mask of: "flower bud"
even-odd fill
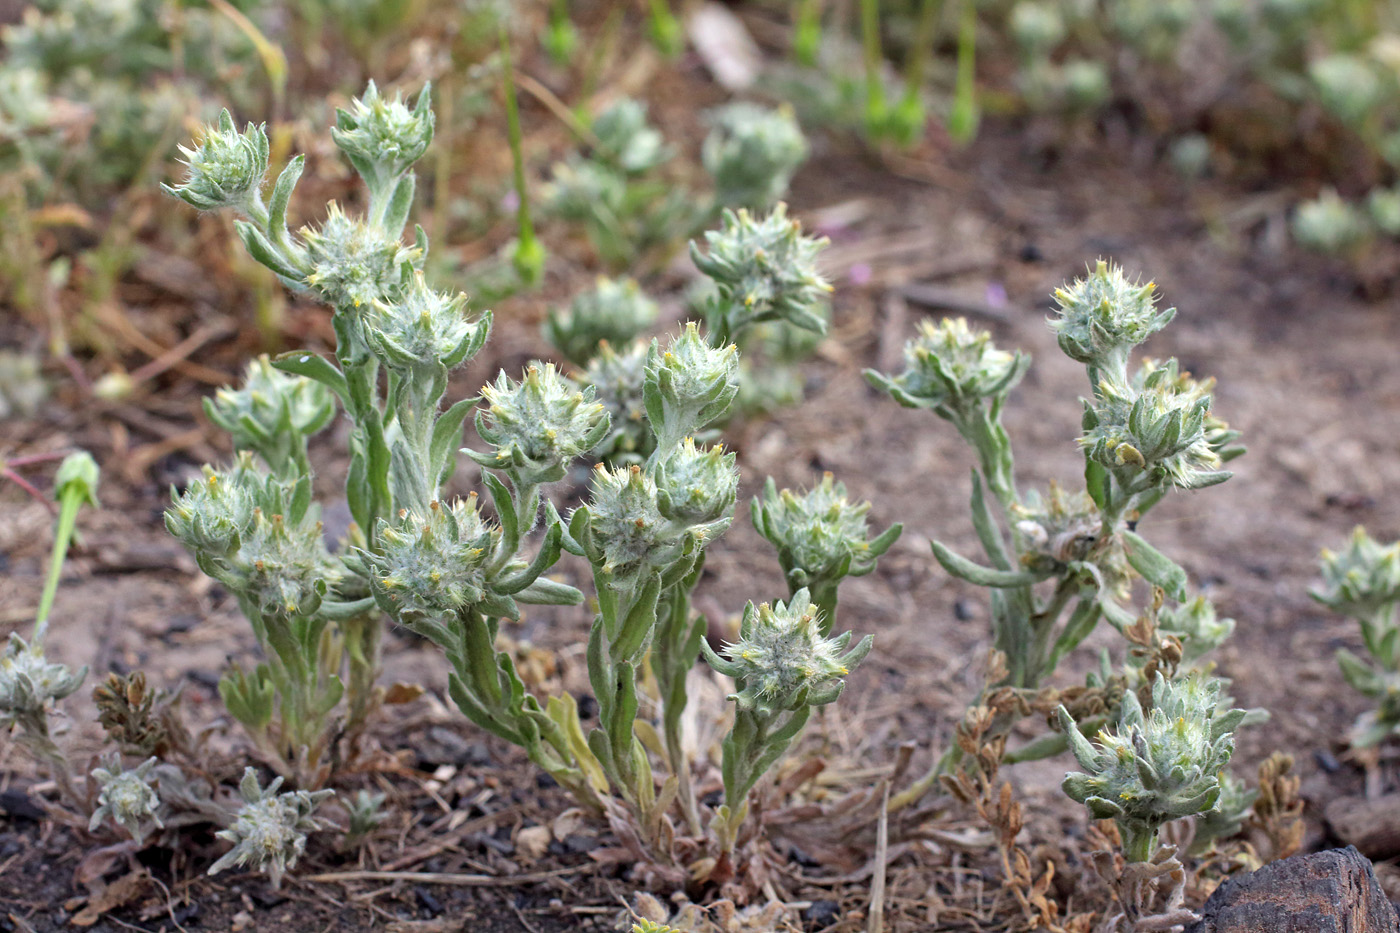
[[[229,110],[223,110],[217,127],[206,127],[204,137],[196,150],[180,146],[187,169],[185,181],[179,186],[162,185],[163,190],[200,210],[213,210],[232,207],[247,213],[250,206],[261,204],[261,188],[268,168],[269,156],[269,142],[263,127],[249,124],[242,133],[238,132]]]
[[[653,299],[643,292],[634,279],[614,280],[600,276],[593,289],[577,294],[567,310],[551,310],[544,326],[545,337],[567,360],[577,366],[585,367],[598,351],[599,344],[606,341],[617,347],[626,346],[653,325],[659,314],[659,307]]]
[[[1292,230],[1295,240],[1305,248],[1329,255],[1343,255],[1355,250],[1369,239],[1371,232],[1366,216],[1356,207],[1339,196],[1333,188],[1324,188],[1317,198],[1299,204],[1293,217]]]
[[[425,86],[418,96],[415,106],[411,110],[397,94],[392,102],[381,97],[374,82],[370,81],[364,95],[351,103],[350,109],[337,109],[337,125],[330,131],[334,142],[349,159],[371,190],[382,189],[402,175],[425,153],[433,137],[435,117],[430,105],[430,86]]]
[[[378,537],[379,552],[364,552],[374,596],[386,612],[405,625],[450,619],[467,607],[482,603],[487,594],[488,570],[499,546],[501,530],[481,517],[475,495],[449,504],[432,502],[425,516],[404,511],[395,522],[381,521]]]
[[[98,507],[96,492],[99,482],[100,471],[97,464],[91,455],[85,451],[78,451],[65,457],[56,471],[54,481],[54,499],[60,501],[76,495],[79,502]]]
[[[848,632],[834,638],[823,637],[821,620],[805,589],[798,591],[786,605],[780,602],[746,606],[740,626],[739,641],[725,646],[718,655],[703,645],[708,660],[716,670],[735,679],[737,691],[729,697],[742,709],[771,713],[829,704],[838,698],[844,687],[844,678],[868,653],[874,640],[869,636],[847,651],[853,634]]]
[[[135,768],[128,770],[122,768],[119,755],[113,752],[104,759],[103,766],[92,770],[91,775],[99,787],[98,804],[91,817],[88,831],[93,832],[107,819],[125,829],[140,847],[143,843],[145,824],[149,822],[162,829],[164,825],[157,812],[161,802],[152,781],[151,771],[158,761],[155,757],[149,758]]]
[[[52,702],[69,696],[79,688],[87,673],[86,666],[73,673],[64,664],[48,662],[40,643],[29,645],[17,634],[11,632],[5,653],[0,656],[0,729],[7,729],[17,721],[45,713]]]
[[[1337,612],[1357,618],[1368,618],[1400,600],[1400,541],[1383,546],[1370,537],[1364,527],[1357,526],[1345,551],[1338,554],[1324,548],[1320,556],[1324,587],[1311,592],[1315,599]]]
[[[721,231],[706,231],[707,253],[691,242],[691,257],[698,269],[716,283],[725,311],[730,336],[749,325],[776,319],[813,331],[824,332],[825,320],[816,310],[832,289],[816,269],[816,257],[828,240],[803,237],[800,223],[787,217],[785,204],[780,204],[767,216],[757,221],[744,209],[724,212]]]
[[[702,162],[715,181],[717,202],[722,206],[758,210],[767,210],[786,193],[795,172],[808,157],[809,147],[791,107],[771,109],[748,102],[738,102],[718,109],[708,114],[712,129],[702,145]]]
[[[645,369],[644,397],[647,413],[656,436],[674,444],[686,436],[692,436],[727,412],[738,390],[738,350],[733,344],[715,349],[700,335],[697,325],[692,322],[662,351],[656,341],[652,343]]]
[[[1023,375],[1029,365],[1029,357],[1000,350],[991,341],[991,333],[969,327],[965,318],[943,319],[937,324],[922,321],[919,335],[905,344],[905,371],[892,379],[870,370],[866,375],[871,384],[886,391],[904,406],[936,409],[945,406],[954,412],[967,413],[980,400],[1004,397]]]
[[[655,480],[658,490],[658,509],[663,516],[682,525],[699,525],[730,520],[737,495],[739,476],[734,453],[725,453],[722,446],[703,448],[697,446],[692,438],[686,438],[679,447],[661,461],[656,469]]]
[[[481,465],[513,472],[522,483],[548,483],[562,478],[570,462],[594,449],[608,433],[609,419],[603,405],[596,401],[593,388],[580,389],[557,371],[553,364],[532,365],[518,384],[502,373],[495,384],[484,387],[481,393],[488,407],[477,411],[477,433],[495,449],[493,454],[466,453]]]
[[[1195,676],[1173,682],[1159,676],[1152,686],[1153,708],[1145,714],[1134,692],[1124,694],[1116,730],[1099,732],[1097,748],[1084,738],[1063,705],[1057,714],[1077,761],[1085,771],[1067,774],[1062,787],[1070,797],[1085,805],[1095,819],[1115,819],[1124,834],[1130,860],[1141,861],[1151,856],[1150,843],[1159,827],[1169,821],[1214,810],[1220,794],[1220,775],[1235,748],[1233,732],[1245,715],[1245,710],[1218,711],[1220,680]],[[1142,848],[1130,851],[1135,839]]]
[[[276,471],[280,473],[295,447],[304,449],[305,439],[323,429],[335,414],[335,403],[331,393],[326,387],[308,378],[289,375],[274,368],[265,354],[249,363],[241,389],[220,388],[212,399],[204,399],[205,412],[213,423],[228,432],[236,449],[256,451]]]
[[[800,495],[786,489],[779,491],[771,477],[766,483],[762,497],[751,501],[752,520],[756,529],[777,549],[780,562],[792,590],[809,586],[820,596],[825,585],[836,585],[843,577],[867,575],[900,534],[901,526],[894,526],[873,540],[868,540],[867,514],[872,504],[850,502],[844,485],[827,472],[817,486]]]
[[[1175,317],[1175,309],[1160,311],[1155,308],[1154,284],[1140,285],[1128,281],[1120,268],[1099,260],[1093,272],[1055,292],[1059,318],[1051,321],[1051,327],[1057,334],[1060,347],[1071,359],[1107,370],[1110,376],[1125,371],[1127,357],[1133,348],[1164,327]]]
[[[318,229],[303,228],[302,233],[311,270],[304,281],[323,300],[338,312],[393,299],[408,282],[407,271],[421,259],[421,250],[406,247],[377,227],[348,216],[332,201],[326,220]]]
[[[255,769],[247,767],[239,786],[243,803],[231,825],[215,835],[232,843],[233,847],[210,867],[208,874],[213,875],[232,867],[251,867],[267,874],[274,889],[278,888],[286,870],[293,867],[305,850],[308,833],[325,828],[326,824],[311,815],[320,804],[335,795],[333,790],[291,792],[276,794],[284,779],[277,777],[264,789],[260,786]]]
[[[491,319],[489,311],[471,321],[465,312],[466,296],[435,291],[428,286],[421,271],[415,269],[409,285],[404,291],[388,300],[377,300],[366,318],[365,337],[373,353],[390,369],[410,373],[420,368],[432,371],[439,365],[451,370],[472,358],[484,344],[490,331]]]
[[[599,458],[607,460],[623,457],[646,457],[652,452],[655,440],[648,422],[644,398],[646,364],[650,351],[649,343],[638,340],[619,353],[606,340],[599,344],[597,354],[590,360],[584,373],[579,377],[581,384],[593,387],[610,417],[610,431],[594,452]]]

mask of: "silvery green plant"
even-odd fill
[[[648,425],[644,395],[646,365],[650,348],[650,342],[638,339],[615,349],[610,342],[599,343],[598,353],[589,360],[585,369],[577,377],[582,384],[593,387],[600,402],[605,406],[610,418],[609,434],[594,452],[596,456],[609,462],[630,462],[650,456],[654,439]]]
[[[989,336],[959,318],[926,325],[905,347],[905,370],[894,377],[867,370],[867,379],[906,407],[928,410],[952,424],[977,455],[971,490],[972,522],[986,562],[970,560],[935,539],[931,548],[947,573],[990,590],[993,648],[1005,659],[1004,673],[987,689],[1040,690],[1064,656],[1078,646],[1103,618],[1123,632],[1143,614],[1132,606],[1135,580],[1141,579],[1187,607],[1170,616],[1199,654],[1228,634],[1228,627],[1190,599],[1186,572],[1138,533],[1151,507],[1174,490],[1191,490],[1227,480],[1223,464],[1242,452],[1237,433],[1211,413],[1211,382],[1194,380],[1173,362],[1131,364],[1136,347],[1171,321],[1176,311],[1157,308],[1152,286],[1133,283],[1117,268],[1101,260],[1086,276],[1055,292],[1059,309],[1050,322],[1063,352],[1086,367],[1092,395],[1083,401],[1084,485],[1081,492],[1052,484],[1047,493],[1021,490],[1016,481],[1011,442],[1002,422],[1003,407],[1031,361],[1025,355],[998,349]],[[951,765],[959,755],[955,746],[934,770]]]
[[[1316,198],[1299,203],[1292,219],[1292,232],[1295,240],[1307,249],[1333,255],[1354,255],[1375,236],[1365,211],[1344,199],[1333,188],[1326,188]]]
[[[193,552],[202,569],[228,586],[251,623],[266,660],[250,673],[235,669],[221,681],[221,694],[280,772],[312,787],[327,778],[336,739],[356,736],[374,707],[382,624],[365,566],[354,549],[378,553],[380,525],[401,510],[424,512],[453,465],[454,437],[471,405],[438,412],[449,371],[476,354],[489,332],[490,315],[468,315],[461,296],[431,290],[420,274],[428,243],[420,227],[411,245],[402,239],[416,189],[412,166],[431,142],[434,119],[426,87],[411,107],[401,97],[387,98],[371,83],[364,96],[339,113],[332,139],[355,167],[368,190],[367,210],[357,217],[331,203],[322,222],[292,232],[285,215],[305,161],[298,155],[283,168],[265,198],[269,146],[264,128],[250,125],[240,132],[227,113],[186,153],[187,177],[166,191],[202,210],[229,209],[240,215],[234,226],[251,256],[274,271],[290,287],[307,291],[330,306],[337,339],[335,362],[304,351],[253,364],[241,389],[222,391],[206,404],[211,420],[228,430],[239,453],[231,467],[207,472],[174,500],[166,525]],[[353,524],[340,553],[332,555],[323,539],[306,453],[309,438],[327,425],[338,408],[352,422],[346,496]]]
[[[829,471],[816,486],[802,494],[786,489],[779,491],[771,477],[767,480],[762,495],[751,500],[751,517],[754,527],[777,551],[779,562],[794,599],[799,590],[809,592],[825,636],[835,624],[838,585],[846,576],[863,576],[873,572],[877,560],[896,542],[904,527],[897,522],[874,538],[869,538],[866,516],[872,504],[850,502],[845,488]]]
[[[250,868],[266,873],[273,889],[278,889],[286,871],[294,867],[305,850],[308,834],[326,828],[326,823],[312,815],[319,805],[335,794],[330,789],[312,792],[301,790],[277,794],[284,778],[276,777],[265,789],[261,786],[255,770],[250,767],[245,769],[239,788],[242,803],[229,826],[216,834],[234,846],[209,868],[208,874],[213,875],[231,868]]]
[[[802,731],[813,709],[836,701],[844,689],[844,678],[869,653],[874,639],[869,634],[851,648],[852,632],[828,638],[831,626],[804,588],[796,591],[788,602],[746,606],[737,641],[716,652],[705,641],[700,644],[711,667],[735,680],[736,692],[729,697],[736,704],[735,723],[724,740],[722,769],[726,804],[718,815],[718,830],[725,855],[733,849],[738,828],[747,814],[747,794]]]
[[[708,115],[712,128],[704,142],[701,153],[702,163],[714,181],[716,202],[720,207],[761,211],[770,209],[785,196],[794,174],[809,156],[809,146],[791,108],[770,109],[750,102],[737,102],[718,109]]]
[[[123,768],[119,755],[114,752],[107,754],[101,766],[92,770],[91,775],[98,785],[98,806],[93,810],[88,831],[94,831],[108,820],[122,828],[141,846],[146,833],[152,826],[158,829],[164,826],[159,811],[161,802],[155,786],[155,777],[151,772],[159,760],[153,756],[132,769]]]
[[[1311,593],[1323,605],[1358,622],[1368,661],[1343,648],[1337,651],[1337,660],[1346,682],[1376,703],[1376,707],[1362,715],[1353,730],[1352,742],[1360,747],[1373,746],[1400,731],[1400,630],[1395,611],[1400,602],[1400,542],[1381,545],[1362,528],[1357,527],[1344,551],[1334,552],[1324,549],[1321,556],[1323,585]]]
[[[1222,772],[1234,751],[1234,731],[1246,715],[1245,709],[1220,709],[1220,681],[1195,675],[1175,681],[1159,676],[1152,685],[1152,707],[1145,712],[1134,691],[1125,694],[1114,729],[1099,732],[1096,745],[1087,740],[1063,705],[1056,714],[1082,772],[1068,773],[1062,787],[1071,798],[1085,805],[1093,819],[1114,819],[1122,836],[1124,853],[1129,862],[1146,862],[1156,853],[1158,832],[1169,821],[1213,812],[1222,794]]]
[[[648,331],[655,323],[659,315],[659,305],[631,278],[616,280],[600,276],[592,289],[577,294],[567,309],[551,309],[544,324],[544,335],[565,359],[577,367],[586,367],[599,352],[600,344],[606,342],[615,348],[624,348]]]

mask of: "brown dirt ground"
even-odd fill
[[[1006,413],[1023,485],[1076,481],[1081,462],[1075,448],[1083,370],[1060,355],[1044,323],[1049,290],[1101,255],[1154,279],[1181,315],[1147,350],[1219,379],[1216,412],[1242,430],[1251,450],[1226,486],[1169,498],[1142,526],[1240,626],[1218,661],[1240,703],[1270,709],[1273,721],[1244,734],[1237,762],[1242,776],[1274,748],[1295,754],[1312,804],[1360,787],[1360,771],[1336,761],[1343,733],[1366,703],[1339,679],[1331,654],[1357,633],[1309,601],[1319,545],[1341,543],[1352,526],[1364,522],[1379,539],[1400,536],[1400,369],[1394,365],[1400,327],[1394,301],[1359,299],[1346,270],[1280,245],[1281,201],[1211,181],[1187,185],[1156,163],[1149,148],[1090,137],[1045,148],[1018,126],[992,123],[965,152],[934,142],[916,156],[881,161],[828,141],[798,178],[791,202],[812,223],[840,212],[857,219],[834,234],[829,264],[837,284],[835,330],[808,370],[808,400],[734,435],[750,495],[769,474],[781,485],[808,485],[829,469],[872,506],[873,525],[904,521],[906,534],[873,575],[844,585],[841,624],[877,636],[874,654],[853,676],[845,696],[807,740],[838,772],[886,765],[899,742],[918,742],[918,764],[943,745],[977,683],[988,632],[982,595],[940,573],[926,548],[931,535],[969,551],[974,543],[965,505],[971,459],[949,427],[928,414],[903,410],[864,386],[862,367],[895,365],[900,344],[927,310],[896,297],[905,283],[934,283],[983,314],[1002,345],[1027,348],[1036,361]],[[606,930],[630,890],[622,876],[589,869],[587,836],[528,867],[512,850],[515,830],[559,812],[563,798],[539,785],[514,751],[475,732],[432,697],[392,714],[377,736],[404,760],[401,775],[356,776],[355,787],[381,782],[395,793],[394,815],[374,847],[359,856],[315,843],[297,874],[396,865],[423,872],[500,874],[560,870],[546,881],[475,888],[421,882],[332,884],[292,880],[274,896],[256,876],[201,877],[216,849],[212,838],[194,839],[188,852],[156,854],[150,868],[168,886],[92,929],[419,930]],[[0,425],[6,454],[86,445],[104,465],[103,510],[88,513],[58,601],[50,652],[94,671],[144,669],[158,684],[183,684],[192,721],[218,724],[213,747],[232,753],[238,738],[223,723],[213,684],[226,658],[250,658],[253,638],[224,595],[202,577],[159,524],[169,482],[181,480],[222,444],[198,413],[199,383],[172,373],[158,397],[95,405],[67,385],[30,421]],[[76,833],[11,814],[0,819],[0,930],[58,930],[72,913],[73,872],[85,850]],[[8,485],[0,490],[0,634],[25,630],[40,588],[50,519]],[[775,562],[742,517],[711,553],[700,606],[726,615],[784,592]],[[996,889],[996,875],[950,873],[947,853],[925,853],[894,874],[891,902],[894,929],[928,929],[932,903]],[[541,349],[535,328],[544,301],[565,294],[581,270],[571,269],[553,281],[544,299],[518,300],[499,320],[492,349],[458,381],[466,395],[500,364],[514,369]],[[545,648],[549,679],[581,691],[583,611],[533,612],[511,637]],[[1057,789],[1062,761],[1016,771],[1039,840],[1081,825]],[[445,667],[429,647],[390,636],[385,680],[417,680],[441,697]],[[182,299],[136,280],[118,295],[137,322]],[[0,744],[0,788],[42,794],[14,746]],[[76,748],[91,750],[98,736],[85,693],[64,704]],[[863,910],[862,882],[844,886],[792,885],[797,900],[834,899]],[[322,311],[293,307],[288,330],[312,341],[325,333]],[[251,341],[245,334],[207,358],[230,372]],[[1310,810],[1310,845],[1325,843],[1325,828]],[[31,343],[16,320],[3,326],[16,343]],[[853,286],[850,268],[867,264],[870,282]],[[864,928],[857,912],[833,929]],[[1005,289],[1006,302],[988,303],[989,287]],[[453,844],[424,856],[434,839]]]

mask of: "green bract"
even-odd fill
[[[306,245],[306,261],[310,267],[303,280],[323,300],[338,310],[360,309],[375,303],[393,300],[411,279],[411,271],[422,258],[421,249],[405,247],[397,238],[397,233],[346,215],[333,201],[329,206],[326,219],[319,228],[302,228],[301,235]]]
[[[644,404],[660,449],[668,450],[685,437],[693,436],[726,413],[737,394],[738,352],[733,344],[716,348],[701,335],[696,324],[688,323],[682,332],[663,351],[657,341],[652,342],[645,368]]]
[[[217,127],[208,127],[197,149],[180,146],[187,169],[186,180],[179,186],[163,185],[164,190],[200,210],[235,209],[250,216],[262,209],[261,190],[268,168],[269,144],[263,127],[250,124],[240,134],[229,111],[223,110]]]
[[[268,357],[264,355],[250,362],[241,389],[222,388],[204,402],[204,410],[211,421],[229,434],[236,450],[256,452],[278,475],[292,475],[287,471],[298,466],[305,468],[306,439],[322,430],[336,413],[331,391],[308,378],[290,376],[273,368]]]
[[[1321,554],[1321,567],[1324,583],[1321,589],[1313,591],[1313,597],[1323,604],[1346,615],[1366,616],[1388,608],[1400,600],[1400,541],[1383,546],[1369,536],[1364,527],[1358,526],[1354,530],[1346,549],[1339,553],[1324,548]]]
[[[477,432],[494,450],[489,455],[467,450],[467,454],[483,466],[498,467],[514,474],[523,482],[535,484],[560,480],[570,462],[594,449],[607,435],[610,421],[603,405],[596,401],[593,387],[580,388],[561,374],[553,365],[531,366],[518,384],[501,373],[495,384],[484,387],[481,393],[486,405],[477,412]]]
[[[261,787],[255,770],[250,767],[245,769],[239,788],[243,804],[230,826],[216,834],[233,844],[233,848],[214,863],[207,872],[212,875],[231,867],[249,867],[266,872],[274,889],[278,888],[286,870],[293,867],[304,852],[308,833],[325,828],[325,823],[311,815],[321,803],[335,794],[332,790],[309,792],[305,790],[276,794],[284,779],[276,777],[265,789]]]
[[[1125,694],[1115,730],[1099,732],[1097,747],[1084,738],[1063,705],[1057,713],[1076,759],[1085,772],[1068,774],[1062,787],[1070,797],[1085,805],[1095,819],[1114,819],[1123,835],[1125,851],[1131,861],[1144,861],[1152,856],[1158,829],[1171,820],[1202,814],[1214,809],[1221,793],[1221,773],[1234,751],[1233,731],[1245,716],[1245,710],[1219,711],[1220,681],[1196,676],[1173,682],[1159,676],[1152,686],[1152,709],[1145,713],[1133,692]]]
[[[678,449],[657,463],[655,471],[658,509],[667,519],[689,525],[700,525],[729,519],[736,500],[739,478],[733,452],[726,454],[721,446],[698,447],[693,438],[686,438]]]
[[[786,205],[780,203],[769,215],[757,220],[747,210],[723,211],[721,230],[705,232],[706,252],[691,242],[691,257],[698,269],[715,283],[718,293],[709,325],[725,340],[752,324],[778,320],[819,333],[825,332],[825,317],[817,310],[832,288],[816,269],[816,257],[827,241],[803,236],[800,222],[787,217]]]
[[[365,341],[387,369],[403,372],[425,369],[432,373],[441,367],[451,370],[473,357],[483,346],[490,332],[491,312],[484,312],[472,321],[465,312],[467,296],[436,291],[427,286],[421,271],[414,270],[409,286],[390,301],[376,300],[372,311],[366,316]]]
[[[479,606],[488,599],[487,587],[501,536],[500,529],[481,517],[475,493],[469,499],[458,499],[449,505],[433,502],[425,516],[406,511],[394,522],[385,521],[379,530],[380,552],[364,554],[376,600],[398,621],[410,627],[420,624],[440,624],[469,606]]]
[[[587,507],[590,518],[590,536],[600,572],[615,581],[616,586],[625,587],[647,574],[660,572],[675,564],[696,542],[705,540],[703,530],[692,528],[690,523],[672,521],[661,513],[656,482],[637,465],[612,468],[600,463],[593,472],[590,498]]]

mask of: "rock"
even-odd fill
[[[1371,863],[1353,847],[1297,856],[1266,865],[1256,872],[1226,880],[1205,903],[1201,920],[1187,928],[1185,933],[1400,933],[1400,919],[1378,884]]]
[[[1400,853],[1400,794],[1392,793],[1373,799],[1352,796],[1335,798],[1326,805],[1324,811],[1325,819],[1339,840],[1357,848],[1363,856],[1373,859],[1386,859]]]

